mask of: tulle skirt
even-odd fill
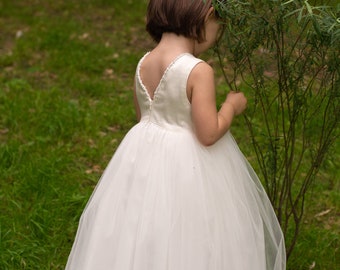
[[[229,132],[215,144],[209,147],[202,146],[189,129],[167,130],[152,123],[140,122],[129,131],[109,163],[90,199],[81,217],[75,241],[67,263],[66,270],[266,270],[285,270],[285,253],[283,236],[274,212],[265,192],[256,175],[240,151],[232,136]]]

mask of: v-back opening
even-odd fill
[[[157,93],[168,72],[171,68],[182,56],[190,54],[190,53],[185,52],[178,55],[174,58],[166,68],[163,73],[156,87],[153,92],[149,92],[147,88],[143,82],[140,72],[141,67],[144,60],[150,53],[151,52],[149,52],[145,54],[140,61],[137,70],[137,77],[142,88],[150,101],[150,102],[154,101]]]

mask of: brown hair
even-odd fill
[[[168,32],[194,39],[201,43],[205,38],[204,26],[205,22],[205,17],[211,5],[212,0],[150,0],[147,9],[147,18],[146,29],[151,36],[156,42],[160,41],[163,33]]]

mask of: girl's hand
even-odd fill
[[[230,91],[232,92],[228,93],[225,103],[228,103],[233,106],[234,110],[234,114],[237,115],[241,114],[246,108],[247,104],[247,100],[243,93],[242,92],[238,92]]]

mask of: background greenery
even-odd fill
[[[144,29],[146,1],[140,0],[63,0],[0,0],[0,220],[0,269],[63,269],[74,238],[79,217],[87,200],[107,163],[126,132],[135,122],[132,95],[133,76],[137,60],[154,45]],[[289,269],[315,269],[334,270],[340,267],[340,225],[339,142],[331,156],[325,163],[309,194],[304,225],[295,250],[289,261]],[[240,117],[235,123],[233,132],[253,166],[257,167],[252,149],[249,145],[249,135]],[[210,51],[202,57],[217,68],[218,100],[223,100],[227,88],[219,71],[216,56]]]
[[[246,89],[252,99],[248,106],[245,116],[247,129],[250,134],[251,144],[256,155],[257,172],[264,185],[275,210],[284,234],[288,260],[292,253],[299,235],[304,216],[305,196],[320,171],[322,163],[328,158],[340,130],[340,4],[337,8],[299,0],[259,0],[255,1],[233,0],[212,0],[224,23],[224,31],[215,49],[222,67],[227,85],[233,90]]]

